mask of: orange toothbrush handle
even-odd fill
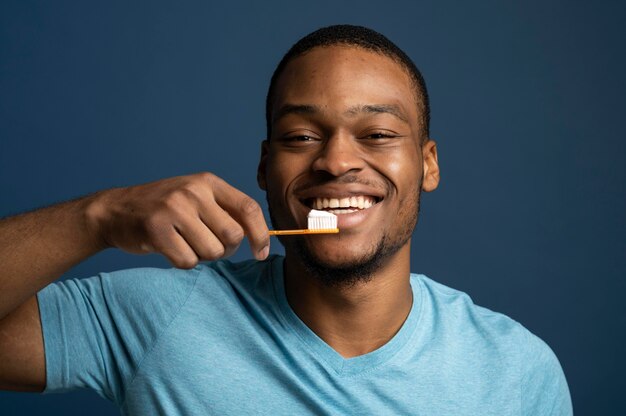
[[[306,229],[284,230],[270,230],[269,233],[270,236],[283,235],[291,235],[314,234],[324,234],[339,233],[338,227],[333,229]]]

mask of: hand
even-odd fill
[[[259,203],[211,173],[200,173],[194,175],[175,177],[133,187],[113,189],[96,194],[87,211],[88,222],[93,233],[101,240],[103,245],[115,247],[133,253],[145,253],[156,252],[165,255],[173,265],[180,268],[192,268],[201,260],[213,260],[229,256],[237,250],[244,236],[248,237],[251,249],[257,260],[265,259],[269,252],[269,239],[268,228]]]

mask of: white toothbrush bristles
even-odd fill
[[[337,216],[327,211],[311,210],[308,215],[308,229],[282,230],[270,230],[269,234],[274,236],[287,235],[318,234],[326,234],[339,233],[339,229],[337,227]]]
[[[312,230],[333,229],[337,229],[337,216],[329,212],[325,211],[315,210],[311,210],[308,215],[308,229]]]

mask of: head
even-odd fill
[[[386,56],[402,66],[411,79],[411,86],[415,94],[416,103],[420,108],[420,122],[423,126],[422,139],[429,138],[430,112],[429,99],[424,79],[417,67],[408,55],[383,35],[366,27],[347,25],[336,25],[319,29],[302,38],[290,48],[280,61],[272,76],[266,99],[266,119],[267,139],[271,138],[272,132],[272,111],[276,94],[276,87],[277,81],[287,65],[296,58],[305,54],[315,48],[341,45],[360,48]]]
[[[316,31],[296,43],[280,62],[272,78],[268,94],[266,111],[268,138],[263,144],[259,173],[259,185],[266,191],[272,221],[275,228],[306,228],[307,213],[312,208],[331,210],[338,215],[339,234],[281,238],[288,258],[296,258],[313,275],[328,284],[351,284],[371,278],[379,268],[391,261],[409,261],[411,235],[418,219],[420,192],[437,188],[438,172],[435,143],[428,137],[428,99],[423,79],[412,61],[398,48],[383,36],[366,28],[350,26],[334,26]]]

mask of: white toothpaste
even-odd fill
[[[314,209],[309,212],[307,219],[308,219],[308,229],[337,229],[337,216],[334,214],[326,211],[316,210]]]

